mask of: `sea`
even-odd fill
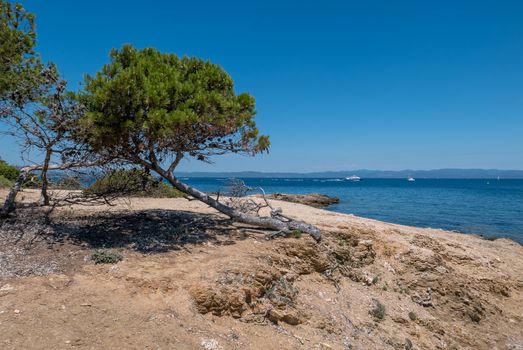
[[[329,207],[325,210],[356,215],[393,223],[413,226],[444,229],[465,233],[477,234],[489,239],[505,237],[523,244],[523,179],[420,179],[410,182],[405,179],[365,179],[355,182],[339,178],[242,178],[246,185],[252,187],[261,187],[268,193],[291,193],[296,194],[319,193],[340,198],[340,203]],[[232,179],[188,177],[181,180],[205,192],[216,192],[227,193]]]

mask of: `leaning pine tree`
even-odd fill
[[[207,204],[236,221],[286,233],[297,231],[308,233],[318,241],[321,237],[319,229],[304,222],[293,220],[283,215],[280,210],[271,210],[271,216],[258,216],[238,210],[180,181],[173,173],[182,159],[189,157],[208,163],[213,156],[231,153],[254,155],[268,150],[269,140],[267,136],[260,135],[255,123],[255,100],[247,93],[235,94],[231,77],[219,66],[197,58],[179,57],[173,54],[166,54],[150,48],[138,50],[128,45],[119,50],[113,50],[110,55],[111,62],[103,67],[95,76],[86,78],[84,89],[78,96],[87,111],[80,121],[78,136],[91,146],[94,152],[102,157],[140,166],[159,175],[179,190]]]

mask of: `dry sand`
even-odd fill
[[[319,226],[325,237],[319,245],[307,236],[266,240],[262,235],[233,226],[214,210],[195,200],[135,198],[123,201],[118,206],[58,207],[47,223],[36,210],[22,222],[7,220],[0,229],[0,349],[486,349],[523,349],[523,246],[506,239],[490,241],[471,235],[396,225],[273,200],[287,214]],[[114,265],[96,265],[88,258],[97,248],[120,252],[125,259]],[[37,194],[26,190],[21,197],[21,201],[33,201]],[[35,221],[30,230],[24,228],[28,221]]]

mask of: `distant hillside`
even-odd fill
[[[425,178],[472,179],[476,178],[481,179],[491,179],[499,177],[505,179],[523,179],[523,170],[476,169],[445,169],[423,170],[402,170],[398,171],[376,170],[361,169],[359,170],[335,171],[303,173],[277,172],[257,172],[253,171],[231,172],[178,172],[176,176],[185,177],[219,177],[258,178],[341,178],[353,175],[359,176],[363,178],[406,178],[410,176],[417,178]]]

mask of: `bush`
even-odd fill
[[[31,173],[30,173],[22,185],[23,188],[36,189],[38,189],[42,187],[42,180],[39,174]]]
[[[408,314],[409,317],[411,321],[415,321],[417,319],[417,315],[412,311],[411,310]]]
[[[91,258],[95,263],[96,264],[114,264],[122,260],[123,259],[122,255],[121,255],[117,253],[100,251],[96,251],[96,252],[92,254]]]
[[[51,189],[68,190],[78,190],[82,189],[82,185],[80,181],[77,177],[71,176],[67,176],[69,177],[64,177],[50,184]]]
[[[9,188],[13,185],[13,181],[10,180],[1,175],[0,176],[0,188]]]
[[[157,183],[157,186],[149,188],[148,190],[144,192],[144,196],[158,198],[173,198],[182,197],[186,194],[180,191],[168,184],[161,181]]]
[[[371,309],[369,313],[376,319],[379,320],[383,320],[385,316],[385,307],[382,303],[377,300],[374,300],[374,304],[375,304],[373,309]]]
[[[183,193],[153,177],[142,170],[133,169],[131,170],[117,170],[109,173],[97,181],[84,191],[88,194],[92,194],[100,196],[115,195],[122,195],[140,197],[171,198],[180,197],[184,195]]]
[[[12,181],[16,181],[20,173],[19,169],[13,166],[2,160],[0,160],[0,176],[1,176],[8,180]]]

